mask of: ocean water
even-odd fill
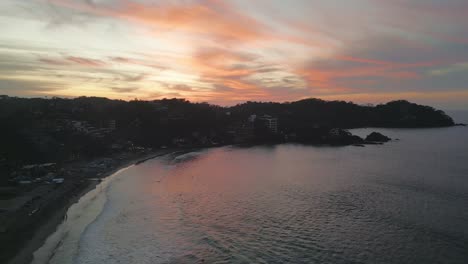
[[[225,147],[194,152],[178,156],[170,155],[128,168],[111,177],[93,193],[79,202],[58,233],[54,234],[35,255],[35,263],[236,263],[468,263],[468,127],[433,129],[360,129],[352,131],[362,136],[376,130],[398,140],[382,145],[359,147],[318,147],[288,144],[245,148]]]
[[[461,123],[468,124],[468,110],[455,110],[451,111],[446,111],[447,114],[453,118],[456,123]]]

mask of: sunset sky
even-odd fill
[[[468,0],[231,0],[173,0],[0,0],[0,94],[15,96],[99,96],[129,100],[135,98],[143,99],[178,98],[228,105],[248,100],[261,101],[289,101],[312,97],[333,100],[337,99],[362,103],[377,103],[397,99],[403,99],[449,109],[468,109]]]

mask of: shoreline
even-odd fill
[[[231,146],[240,147],[250,147],[264,144],[252,143],[250,144],[239,144],[208,146],[186,147],[180,147],[161,149],[147,153],[132,153],[125,159],[121,159],[111,158],[117,161],[116,165],[105,170],[104,172],[98,173],[92,177],[84,176],[81,178],[75,176],[69,181],[79,184],[72,192],[57,191],[61,199],[58,204],[48,204],[43,211],[47,211],[45,215],[40,215],[37,222],[29,218],[31,226],[29,227],[32,231],[32,236],[27,237],[23,234],[18,234],[24,242],[21,246],[17,247],[13,256],[5,259],[7,264],[15,264],[32,263],[34,252],[40,248],[49,236],[55,232],[64,219],[70,207],[77,202],[87,193],[95,189],[98,184],[104,179],[112,175],[118,171],[133,165],[138,165],[152,159],[171,154],[181,154],[203,149]],[[95,160],[81,161],[78,164],[89,164]],[[304,145],[314,145],[312,144],[306,144],[299,142],[289,142]],[[280,142],[272,144],[283,144],[288,142]],[[14,236],[17,234],[8,234]]]
[[[33,227],[31,227],[33,231],[32,237],[29,238],[23,237],[26,242],[17,250],[15,255],[8,259],[6,263],[11,264],[28,264],[32,262],[34,252],[42,246],[48,237],[54,233],[63,221],[70,207],[77,202],[87,193],[95,189],[102,179],[106,178],[127,167],[140,164],[155,158],[184,150],[176,148],[174,149],[168,149],[160,150],[138,156],[134,156],[120,162],[117,166],[113,167],[99,175],[95,175],[94,180],[89,178],[82,181],[78,187],[70,193],[61,193],[62,203],[58,204],[49,204],[45,210],[49,212],[39,217],[39,221],[40,223]],[[191,151],[189,149],[184,151]]]

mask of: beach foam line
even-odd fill
[[[173,156],[172,160],[180,158],[179,162],[191,156],[201,155],[204,151],[193,151],[189,152],[181,151],[175,151],[173,152],[161,154],[140,160],[133,164],[119,170],[104,179],[91,190],[85,194],[74,204],[69,207],[63,221],[57,227],[54,233],[48,236],[43,245],[34,252],[31,264],[52,264],[72,263],[79,250],[80,242],[81,237],[89,226],[97,219],[104,209],[107,201],[107,190],[111,183],[123,172],[133,167],[152,159]]]
[[[95,186],[95,188],[86,193],[75,203],[69,207],[63,221],[59,224],[54,232],[48,236],[45,242],[33,254],[33,259],[31,264],[46,264],[58,263],[62,264],[65,259],[67,263],[72,263],[74,258],[78,252],[79,248],[79,244],[82,234],[86,231],[87,227],[97,219],[104,209],[107,199],[106,193],[109,186],[115,178],[125,171],[146,161],[176,154],[178,151],[168,153],[164,153],[151,156],[135,162],[135,163],[121,169],[108,176],[100,179],[103,180]]]
[[[208,151],[204,149],[201,150],[192,151],[188,152],[184,152],[180,154],[173,156],[175,157],[171,160],[174,162],[179,163],[194,159],[206,153]]]
[[[107,200],[106,192],[112,181],[123,172],[135,166],[135,164],[134,164],[119,170],[104,179],[92,190],[82,196],[78,201],[69,208],[63,221],[57,228],[55,232],[50,235],[42,246],[34,252],[32,264],[44,264],[65,263],[62,261],[66,260],[66,263],[72,263],[73,259],[77,253],[79,246],[79,241],[87,226],[96,220],[104,208]]]

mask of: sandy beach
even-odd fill
[[[139,164],[153,158],[180,151],[180,149],[162,149],[149,153],[127,153],[124,158],[114,159],[115,163],[112,167],[94,174],[83,175],[72,175],[67,178],[67,182],[52,192],[53,197],[42,205],[39,212],[31,215],[18,214],[14,222],[7,231],[0,234],[3,249],[0,255],[1,262],[5,261],[10,264],[23,264],[32,262],[33,253],[42,245],[49,235],[53,233],[66,215],[69,207],[75,203],[85,194],[94,189],[100,180],[113,174],[119,170],[135,164]],[[70,168],[77,166],[86,166],[86,162],[78,162],[80,163],[70,165]]]

